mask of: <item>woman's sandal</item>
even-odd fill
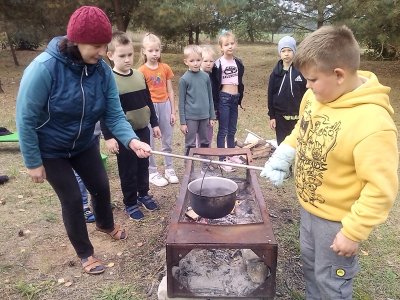
[[[113,239],[118,240],[124,240],[128,237],[126,232],[124,228],[123,228],[119,225],[114,225],[114,229],[111,231],[107,231],[103,229],[96,227],[96,230],[107,234],[111,236]]]
[[[93,256],[89,256],[89,257],[85,259],[81,259],[81,262],[83,270],[88,274],[95,275],[103,273],[105,271],[105,267],[103,265],[101,261]]]

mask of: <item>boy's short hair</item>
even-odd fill
[[[214,59],[216,55],[216,51],[214,49],[211,45],[203,45],[201,46],[202,50],[202,57],[204,57],[204,55],[209,54]]]
[[[111,41],[108,45],[108,51],[113,52],[114,52],[117,45],[125,45],[132,44],[133,42],[129,34],[125,32],[121,31],[116,31],[112,33],[112,37]]]
[[[202,56],[202,48],[200,46],[192,44],[190,44],[184,48],[183,55],[184,53],[184,58],[186,58],[191,54],[196,54],[200,55],[201,58]]]
[[[321,71],[330,71],[336,68],[342,68],[354,72],[358,70],[360,65],[360,47],[352,32],[347,26],[343,25],[344,26],[323,26],[309,35],[302,41],[298,47],[293,63],[295,67],[301,70],[307,67],[314,66]]]
[[[234,34],[230,31],[224,31],[219,35],[218,42],[219,46],[222,46],[222,39],[232,37],[236,43],[236,38]]]

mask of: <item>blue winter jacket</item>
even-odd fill
[[[25,70],[21,82],[17,98],[16,117],[17,128],[19,135],[20,147],[26,167],[30,169],[36,168],[42,165],[42,158],[70,158],[90,147],[94,140],[93,132],[97,121],[103,118],[106,125],[117,139],[128,148],[129,142],[138,138],[127,121],[121,107],[117,88],[111,68],[101,59],[94,65],[75,63],[59,51],[58,44],[65,37],[55,37],[49,44],[45,51],[35,58]]]

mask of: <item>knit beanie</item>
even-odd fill
[[[296,42],[294,38],[289,36],[284,36],[286,37],[281,38],[279,42],[278,43],[278,54],[280,54],[283,48],[290,48],[293,52],[294,54],[296,51]]]
[[[67,37],[70,41],[78,43],[91,44],[106,44],[110,42],[112,37],[112,26],[107,16],[100,8],[92,6],[82,6],[73,13],[70,18],[68,23],[67,30]]]

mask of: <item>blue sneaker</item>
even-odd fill
[[[150,211],[154,211],[159,209],[159,207],[151,196],[147,195],[146,196],[138,197],[137,201],[138,203],[138,205],[143,205],[145,208],[146,209]]]
[[[139,205],[132,205],[134,206],[129,206],[125,208],[125,212],[129,217],[130,219],[137,220],[137,221],[145,217],[144,216],[144,215],[140,210],[138,206]]]
[[[95,222],[95,217],[93,213],[91,211],[89,207],[85,207],[84,210],[84,215],[86,223],[91,223]]]

